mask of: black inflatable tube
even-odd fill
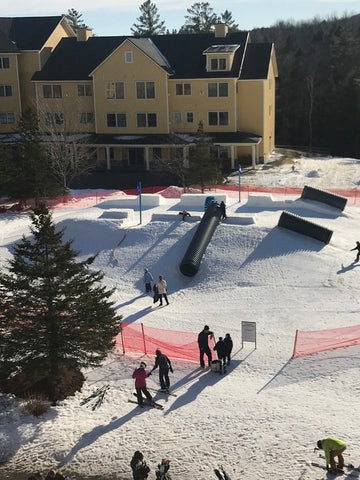
[[[347,202],[347,198],[339,195],[335,194],[322,190],[316,189],[312,187],[308,186],[304,186],[302,193],[301,198],[317,201],[339,209],[343,211],[345,207]]]
[[[220,221],[221,213],[219,206],[215,203],[211,203],[206,210],[182,260],[179,267],[182,274],[186,276],[193,276],[198,272],[202,258],[209,243]]]

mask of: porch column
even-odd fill
[[[231,153],[231,170],[234,170],[235,168],[235,145],[231,145],[230,149]]]
[[[252,151],[252,166],[255,170],[256,166],[256,145],[252,145],[251,147]]]
[[[111,170],[110,152],[110,147],[106,147],[105,149],[106,153],[106,158],[107,170]]]
[[[190,167],[189,166],[189,147],[187,146],[185,147],[183,147],[183,166],[186,168]]]
[[[149,171],[150,169],[150,162],[149,147],[145,147],[145,160],[146,170]]]

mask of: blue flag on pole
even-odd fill
[[[142,194],[141,193],[141,183],[140,181],[137,185],[136,190],[138,195]]]

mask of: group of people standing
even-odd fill
[[[170,359],[166,355],[162,353],[160,349],[157,349],[156,352],[155,363],[151,371],[146,371],[146,362],[141,362],[139,367],[135,369],[132,375],[132,378],[135,379],[135,386],[138,405],[142,407],[144,404],[144,400],[142,394],[144,394],[146,398],[149,403],[153,403],[153,399],[150,393],[147,388],[146,379],[151,375],[153,371],[159,368],[160,391],[167,393],[169,393],[170,384],[169,371],[173,374],[173,368]]]
[[[208,366],[211,366],[212,358],[212,353],[208,342],[209,338],[214,338],[214,334],[210,329],[208,325],[205,325],[202,331],[198,335],[198,342],[200,357],[200,367],[205,368],[204,355],[206,355],[208,360]],[[233,342],[229,333],[227,333],[224,338],[220,336],[213,349],[217,352],[218,358],[224,367],[230,364],[232,348],[233,348]]]
[[[159,305],[162,306],[163,304],[163,298],[168,306],[169,304],[167,293],[167,283],[163,276],[159,275],[158,281],[152,285],[153,281],[153,276],[149,270],[145,267],[144,274],[145,292],[150,294],[153,290],[153,303],[157,303],[159,301]]]

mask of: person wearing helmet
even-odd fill
[[[344,468],[344,462],[343,453],[347,446],[345,442],[335,437],[328,437],[322,440],[318,440],[317,444],[317,448],[323,450],[325,455],[326,465],[327,470],[333,473],[340,471]],[[338,463],[335,462],[335,457],[339,458],[338,459]]]
[[[144,403],[142,394],[143,392],[146,398],[149,403],[153,403],[153,399],[147,388],[146,382],[146,378],[151,375],[151,372],[148,373],[145,369],[146,369],[146,363],[141,361],[139,368],[135,369],[132,375],[132,378],[135,379],[135,386],[138,403],[139,407],[143,407]]]
[[[159,378],[161,390],[167,393],[169,392],[170,385],[169,372],[173,373],[173,370],[170,359],[157,348],[156,352],[155,364],[150,373],[154,371],[155,369],[159,367]]]

